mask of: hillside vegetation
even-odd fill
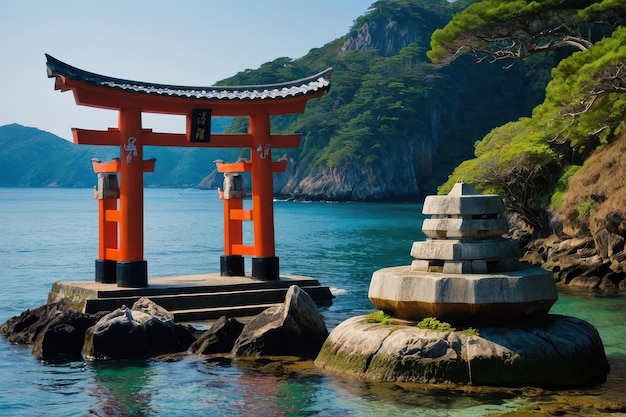
[[[558,280],[575,285],[608,289],[626,285],[626,254],[623,249],[626,233],[626,162],[624,154],[626,135],[626,3],[611,0],[570,2],[557,0],[521,1],[484,0],[470,6],[454,17],[448,25],[433,34],[429,56],[434,62],[446,64],[468,54],[478,62],[501,62],[509,66],[550,51],[572,51],[553,70],[544,101],[533,110],[531,117],[524,117],[495,128],[475,145],[475,157],[460,164],[439,191],[445,193],[458,181],[471,182],[480,190],[502,194],[514,217],[521,220],[515,225],[530,234],[522,241],[528,243],[527,259],[553,270]]]
[[[300,149],[274,150],[274,159],[287,155],[290,161],[287,174],[277,177],[276,192],[280,197],[332,200],[421,200],[426,194],[433,193],[459,163],[471,156],[473,144],[493,128],[523,116],[530,116],[532,109],[543,100],[550,69],[558,62],[557,57],[550,55],[523,62],[507,71],[487,63],[476,64],[470,59],[462,59],[447,67],[434,66],[426,56],[432,33],[451,19],[452,15],[470,2],[389,0],[374,2],[366,14],[358,18],[349,33],[345,37],[310,51],[306,56],[296,60],[284,57],[262,65],[259,69],[243,71],[221,83],[232,85],[265,83],[300,78],[326,67],[334,67],[331,90],[322,99],[311,101],[303,115],[273,118],[274,131],[303,133]],[[246,120],[239,120],[233,127],[234,131],[247,131]]]
[[[597,150],[619,139],[623,132],[626,109],[626,27],[617,24],[609,25],[598,23],[599,19],[593,16],[594,22],[587,24],[588,33],[596,34],[585,39],[585,46],[576,48],[577,52],[562,60],[552,71],[552,78],[547,86],[545,100],[533,110],[531,117],[519,119],[494,129],[475,145],[475,158],[462,163],[439,190],[446,193],[456,181],[470,181],[485,191],[505,194],[510,208],[524,216],[526,221],[535,228],[541,229],[539,214],[546,209],[559,210],[568,187],[570,178],[584,161]],[[544,1],[539,3],[544,6],[544,32],[550,23],[548,14],[556,3],[561,16],[570,14],[572,20],[581,19],[578,26],[584,26],[588,14],[604,3],[611,7],[612,2],[579,2],[575,7],[565,7],[566,2]],[[450,59],[440,42],[458,47],[459,40],[446,40],[442,34],[449,30],[458,38],[465,38],[458,22],[452,21],[449,26],[433,36],[433,48],[428,54],[435,59]],[[459,14],[455,19],[471,27],[472,8],[507,3],[502,1],[488,0],[466,9],[464,21]],[[621,11],[626,12],[626,5],[616,8],[620,13],[606,21],[623,22]],[[491,45],[493,51],[507,49],[506,45]],[[510,59],[522,59],[525,54],[520,51],[519,56]],[[501,15],[495,22],[510,19]],[[571,38],[576,38],[572,33],[566,35]],[[463,40],[469,45],[473,41]],[[537,11],[533,10],[533,20]],[[522,8],[519,13],[526,13]]]

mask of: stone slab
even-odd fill
[[[478,194],[469,184],[457,183],[448,195],[432,195],[425,198],[422,214],[431,215],[441,214],[446,215],[473,215],[500,214],[505,211],[505,207],[502,198],[498,195],[491,194],[487,195]]]
[[[448,260],[452,261],[477,260],[495,261],[505,258],[519,258],[522,254],[518,242],[514,240],[502,239],[476,240],[470,239],[466,240],[454,239],[427,239],[429,240],[413,242],[410,254],[413,258],[425,260]]]
[[[466,320],[477,317],[510,319],[547,313],[559,296],[551,272],[540,268],[530,267],[504,273],[478,274],[457,274],[413,271],[409,265],[381,269],[373,273],[368,295],[375,308],[390,312],[395,317],[414,320],[432,316],[454,320]]]
[[[423,220],[422,231],[428,237],[442,239],[471,238],[490,238],[500,236],[508,232],[509,227],[507,218],[482,219],[447,218],[433,218]]]

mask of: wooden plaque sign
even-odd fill
[[[209,142],[211,134],[210,132],[211,128],[211,109],[193,109],[192,112],[191,123],[190,142]]]

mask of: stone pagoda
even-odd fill
[[[422,214],[431,215],[430,219],[424,220],[422,229],[428,240],[413,243],[411,255],[414,259],[410,266],[389,267],[374,272],[369,289],[369,298],[375,307],[401,319],[418,320],[427,317],[434,317],[450,321],[468,321],[478,319],[492,319],[507,320],[547,314],[558,297],[554,279],[549,271],[519,263],[520,249],[516,241],[501,236],[508,231],[508,223],[504,215],[505,207],[501,197],[497,195],[480,195],[467,183],[457,183],[447,196],[426,196]]]
[[[520,250],[516,242],[502,236],[508,229],[503,201],[498,195],[480,195],[468,184],[458,183],[447,196],[427,196],[422,213],[432,215],[422,223],[427,240],[413,243],[411,254],[414,259],[410,265],[385,268],[373,273],[368,296],[375,307],[393,316],[389,323],[379,322],[373,315],[351,317],[335,327],[326,340],[315,362],[316,366],[332,372],[375,381],[429,383],[445,383],[502,386],[588,386],[606,381],[609,367],[600,335],[591,324],[576,318],[548,313],[557,298],[557,290],[551,272],[519,262]],[[447,328],[420,327],[420,320],[431,317],[448,324]]]

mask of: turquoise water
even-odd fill
[[[544,401],[578,401],[581,391],[535,391],[522,388],[505,390],[471,387],[368,383],[328,375],[315,368],[310,361],[246,361],[194,356],[149,361],[44,363],[32,358],[29,347],[12,345],[0,337],[0,416],[197,416],[409,416],[480,416],[492,413],[501,414]],[[330,330],[346,318],[373,311],[366,294],[372,272],[380,268],[411,263],[409,253],[412,241],[421,239],[421,205],[413,204],[275,202],[276,249],[282,273],[315,277],[331,288],[336,297],[331,307],[321,309]],[[97,254],[97,205],[90,189],[20,189],[0,188],[0,283],[0,322],[45,302],[51,283],[61,280],[93,280],[93,262]],[[222,206],[214,191],[147,189],[145,195],[145,255],[151,277],[219,271],[219,257],[223,251]],[[581,392],[596,399],[612,400],[626,392],[626,325],[623,321],[626,311],[626,297],[623,293],[610,295],[563,290],[552,312],[580,317],[594,324],[601,334],[613,370],[606,384]]]

